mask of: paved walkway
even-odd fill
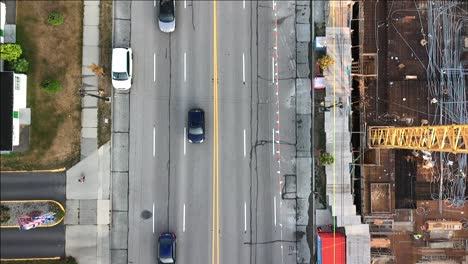
[[[109,226],[110,222],[110,208],[111,204],[110,195],[110,143],[107,143],[87,157],[79,163],[67,171],[66,200],[66,216],[64,222],[66,226],[66,244],[65,251],[66,255],[74,256],[80,264],[105,264],[110,263],[110,230]],[[84,182],[78,181],[84,177]]]
[[[110,172],[111,164],[110,141],[98,149],[97,135],[98,99],[90,96],[84,96],[82,100],[82,124],[81,153],[80,162],[66,172],[66,216],[64,221],[66,229],[66,242],[65,253],[76,258],[79,264],[110,264],[110,212],[111,208],[110,191]],[[100,1],[84,1],[82,72],[82,90],[93,95],[98,93],[98,77],[86,67],[94,63],[99,65],[99,9]]]
[[[309,59],[311,55],[309,49],[311,41],[311,30],[310,17],[313,7],[311,7],[311,1],[296,1],[295,16],[295,38],[296,66],[295,73],[296,77],[295,82],[296,89],[295,93],[296,99],[295,109],[296,115],[296,154],[296,204],[296,208],[297,258],[297,262],[302,264],[309,263],[311,258],[310,251],[307,239],[308,236],[307,227],[309,223],[309,198],[311,191],[312,160],[311,151],[311,132],[312,122],[311,91],[310,68]]]
[[[82,70],[82,89],[87,92],[94,94],[98,94],[98,78],[90,69],[86,68],[93,63],[99,66],[99,7],[100,1],[90,0],[92,1],[84,1],[83,37]],[[91,154],[96,150],[98,145],[97,140],[97,127],[98,123],[97,118],[98,108],[98,99],[91,96],[86,96],[82,98],[82,127],[81,150],[81,161]]]

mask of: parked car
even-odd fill
[[[112,54],[112,83],[115,89],[122,90],[127,90],[131,88],[132,82],[132,76],[133,72],[132,65],[133,56],[131,48],[114,48]]]
[[[203,142],[205,138],[204,117],[204,111],[201,109],[191,109],[188,113],[188,132],[187,136],[190,143],[201,143]]]
[[[170,233],[166,232],[168,233],[163,233],[159,236],[158,241],[158,253],[157,255],[159,264],[175,264],[176,262],[176,236],[174,233]]]
[[[176,23],[175,14],[175,1],[173,0],[160,0],[159,9],[159,27],[161,31],[168,33],[173,32],[175,29],[175,21]]]

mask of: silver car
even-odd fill
[[[175,29],[175,25],[176,21],[175,16],[175,1],[173,0],[160,0],[159,9],[159,27],[162,32],[164,32],[169,33],[174,31]]]

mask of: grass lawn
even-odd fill
[[[110,77],[111,67],[112,43],[112,0],[101,0],[100,5],[100,64],[104,69],[104,76],[99,79],[99,89],[103,91],[103,96],[111,96],[112,92],[111,75]],[[110,140],[111,136],[111,104],[105,102],[99,99],[98,106],[98,146],[101,146]],[[108,122],[105,122],[106,117]]]
[[[22,45],[24,57],[30,62],[30,69],[28,73],[28,105],[31,109],[30,144],[30,151],[20,154],[1,156],[0,170],[35,169],[49,169],[70,166],[79,160],[81,127],[81,99],[78,91],[81,86],[82,36],[83,2],[79,1],[17,1],[17,43]],[[46,78],[54,78],[60,81],[62,88],[58,93],[51,95],[44,93],[39,87],[40,82]],[[55,10],[64,16],[64,22],[61,26],[55,27],[47,24],[47,15]]]

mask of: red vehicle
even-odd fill
[[[334,233],[319,232],[317,235],[318,239],[317,238],[318,246],[318,264],[346,264],[346,239],[344,235],[338,232]]]

